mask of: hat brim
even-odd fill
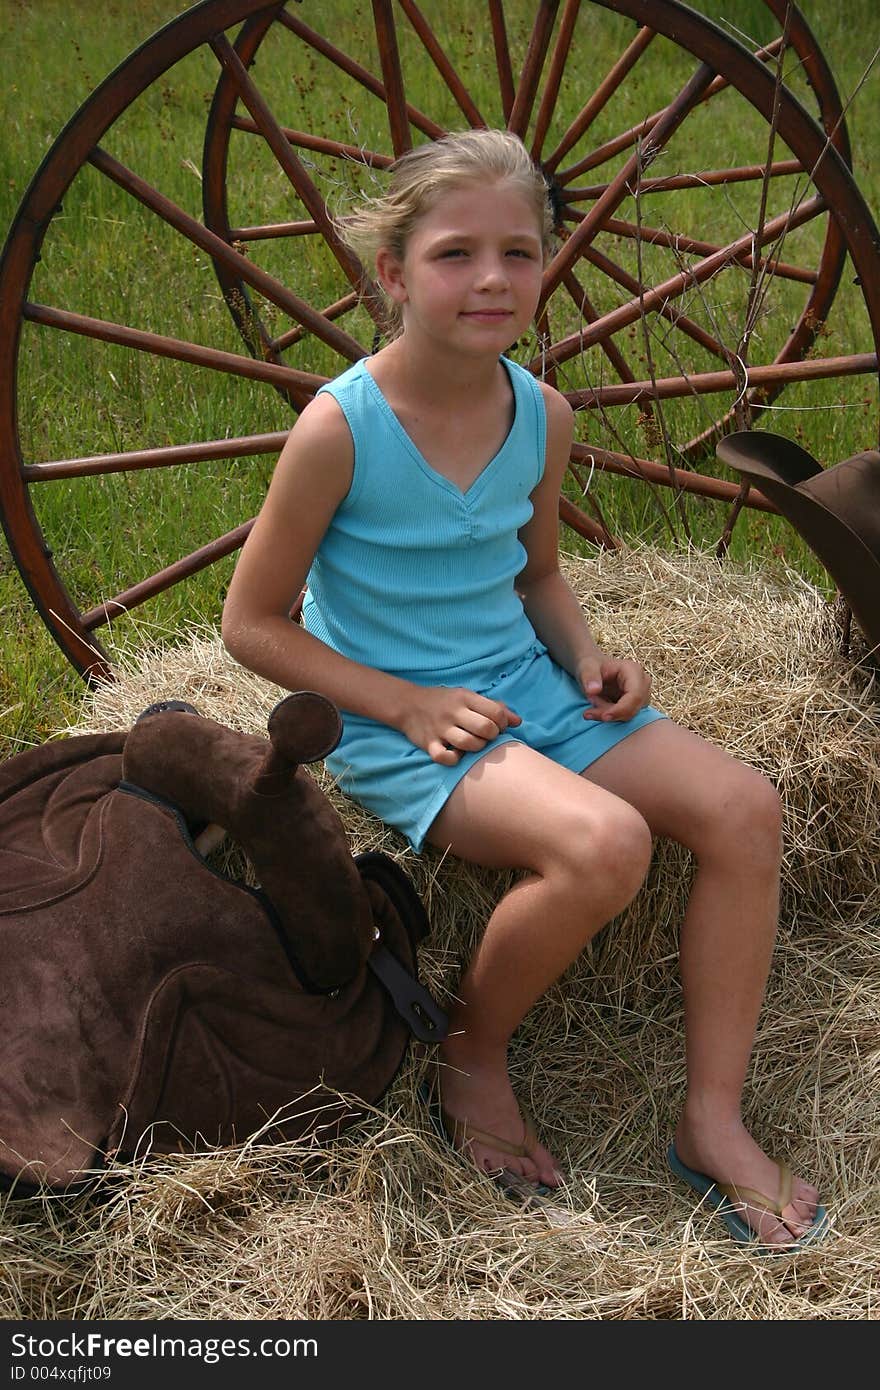
[[[880,647],[880,558],[850,524],[811,493],[797,487],[823,471],[809,453],[789,439],[757,431],[748,431],[728,436],[715,446],[718,457],[753,483],[799,532],[835,581],[872,647]]]
[[[752,478],[763,492],[762,481],[766,480],[793,487],[808,480],[822,471],[821,466],[804,448],[789,439],[762,431],[738,431],[720,439],[716,446],[716,454],[722,462]]]

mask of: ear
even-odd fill
[[[387,247],[381,247],[376,256],[376,267],[377,277],[382,288],[389,297],[397,304],[403,304],[408,300],[403,262]]]

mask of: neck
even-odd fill
[[[413,399],[422,394],[436,406],[447,399],[460,404],[462,392],[486,392],[498,378],[499,360],[497,354],[486,357],[470,357],[419,347],[404,333],[375,356],[380,372],[389,371]]]

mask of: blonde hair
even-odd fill
[[[547,182],[519,137],[503,129],[474,129],[448,135],[408,151],[391,166],[390,186],[383,195],[367,199],[357,210],[336,222],[336,232],[369,271],[374,266],[379,249],[387,248],[400,260],[404,256],[408,239],[420,218],[431,209],[445,192],[470,182],[508,182],[518,189],[534,206],[545,256],[549,255],[553,246],[554,220]],[[399,307],[386,298],[387,328],[392,337],[402,329]]]

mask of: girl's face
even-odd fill
[[[401,260],[385,249],[377,257],[377,269],[384,288],[401,308],[405,333],[468,355],[498,356],[528,329],[538,304],[543,270],[543,252],[540,221],[532,202],[514,185],[500,181],[484,185],[471,181],[448,190],[415,224]]]

